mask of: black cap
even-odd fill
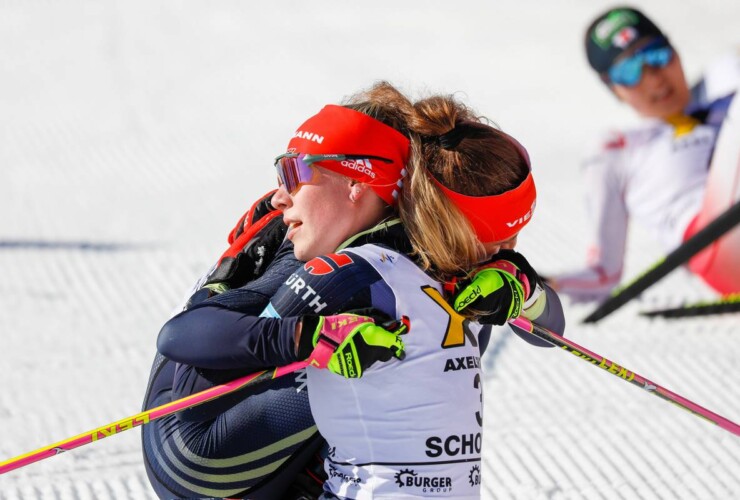
[[[636,43],[642,39],[656,37],[665,37],[659,28],[639,10],[628,7],[618,7],[611,9],[598,17],[591,23],[586,32],[585,44],[588,61],[592,68],[601,74],[607,71],[617,57]]]

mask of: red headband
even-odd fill
[[[360,112],[342,106],[326,105],[320,112],[307,120],[299,127],[288,145],[288,152],[312,154],[335,154],[376,156],[389,159],[393,163],[387,163],[375,160],[363,160],[329,161],[317,162],[316,165],[368,184],[385,202],[392,206],[396,205],[399,193],[402,186],[409,154],[409,139],[393,128]]]
[[[524,181],[516,187],[499,195],[483,196],[470,196],[455,192],[445,186],[432,175],[430,175],[434,181],[444,193],[457,207],[472,225],[479,240],[483,243],[504,241],[510,238],[520,231],[531,219],[536,203],[536,189],[532,175],[528,153],[520,143],[510,136],[504,134],[514,145],[529,167],[530,171]]]

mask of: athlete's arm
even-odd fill
[[[704,107],[716,100],[740,90],[740,49],[736,48],[727,52],[711,62],[704,71],[699,82],[692,87],[692,104],[698,107]]]
[[[258,369],[286,365],[296,361],[294,335],[298,318],[287,318],[283,320],[272,318],[262,318],[254,315],[231,310],[219,304],[201,304],[176,316],[167,322],[160,332],[157,342],[158,351],[168,358],[178,362],[209,369]]]
[[[296,360],[291,332],[295,327],[296,317],[302,313],[323,314],[369,307],[371,298],[369,285],[380,278],[367,272],[369,265],[365,263],[364,269],[345,269],[350,277],[342,283],[342,273],[332,274],[329,280],[321,280],[321,275],[312,275],[314,268],[303,269],[293,255],[291,246],[289,255],[280,253],[263,277],[238,290],[233,290],[214,297],[173,318],[163,328],[158,340],[160,353],[178,362],[173,381],[172,398],[178,399],[258,370],[278,365],[283,365]],[[233,396],[226,396],[179,414],[179,418],[192,421],[209,420],[247,397],[241,392]],[[284,320],[257,318],[274,295],[273,307],[280,316],[293,316],[293,319]],[[324,295],[314,296],[311,291],[322,287],[320,281],[326,281],[329,289]],[[280,286],[290,280],[291,286]],[[376,290],[375,295],[383,295]],[[271,328],[271,332],[262,331]]]
[[[488,261],[471,272],[472,280],[465,285],[453,301],[453,307],[458,311],[465,311],[468,307],[477,311],[478,322],[484,325],[502,325],[512,318],[522,315],[530,320],[559,333],[564,334],[565,320],[560,300],[554,290],[545,284],[523,255],[511,249],[502,249]],[[526,341],[537,346],[550,347],[551,345],[517,328],[512,329]],[[490,329],[484,328],[480,335],[481,354],[484,352],[490,339]]]
[[[565,336],[565,320],[564,313],[561,302],[556,292],[546,284],[541,285],[541,294],[532,303],[521,312],[523,316],[541,326],[561,335]],[[537,347],[552,347],[552,345],[525,331],[515,326],[510,324],[512,331],[525,341]],[[490,340],[491,330],[490,325],[485,325],[479,335],[479,341],[481,356],[486,350]]]
[[[164,325],[158,337],[158,349],[165,356],[175,361],[207,369],[242,369],[255,370],[289,364],[298,360],[295,351],[295,335],[298,315],[329,315],[362,307],[371,307],[369,286],[380,279],[372,267],[364,261],[344,255],[343,266],[339,267],[331,258],[323,257],[314,260],[296,270],[292,269],[270,302],[274,318],[258,317],[254,309],[243,307],[239,310],[231,303],[234,295],[246,292],[238,290],[224,293],[175,316]],[[383,311],[393,317],[396,311]],[[260,284],[256,281],[243,289]],[[271,266],[266,276],[274,271]]]
[[[527,308],[523,310],[522,315],[533,322],[552,331],[561,335],[565,334],[565,318],[561,302],[556,292],[545,283],[542,287],[541,295]],[[512,329],[517,335],[530,344],[540,347],[552,347],[552,345],[525,331],[513,325],[510,325]]]
[[[619,136],[606,144],[602,152],[586,162],[584,169],[586,185],[586,203],[588,222],[591,229],[591,238],[586,267],[552,277],[552,281],[558,292],[569,296],[575,300],[598,300],[606,297],[618,283],[621,277],[625,252],[629,218],[624,197],[624,182],[620,177],[618,163],[623,160],[624,150],[623,137]]]

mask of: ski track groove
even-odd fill
[[[694,479],[702,487],[715,498],[719,498],[726,495],[730,495],[733,490],[724,482],[721,475],[709,478],[693,473],[690,463],[686,463],[687,473],[683,478]],[[718,462],[715,452],[716,448],[712,447],[702,449],[702,447],[697,446],[696,439],[689,439],[686,444],[695,456],[702,457],[702,461],[704,465],[708,470],[712,470]]]

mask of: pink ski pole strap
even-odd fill
[[[326,368],[335,352],[347,338],[358,326],[368,323],[374,323],[373,318],[351,314],[341,314],[333,316],[302,316],[301,330],[297,353],[299,359],[306,359],[310,365],[319,368]]]
[[[339,345],[332,342],[325,338],[320,338],[306,360],[309,365],[321,369],[326,368]]]

